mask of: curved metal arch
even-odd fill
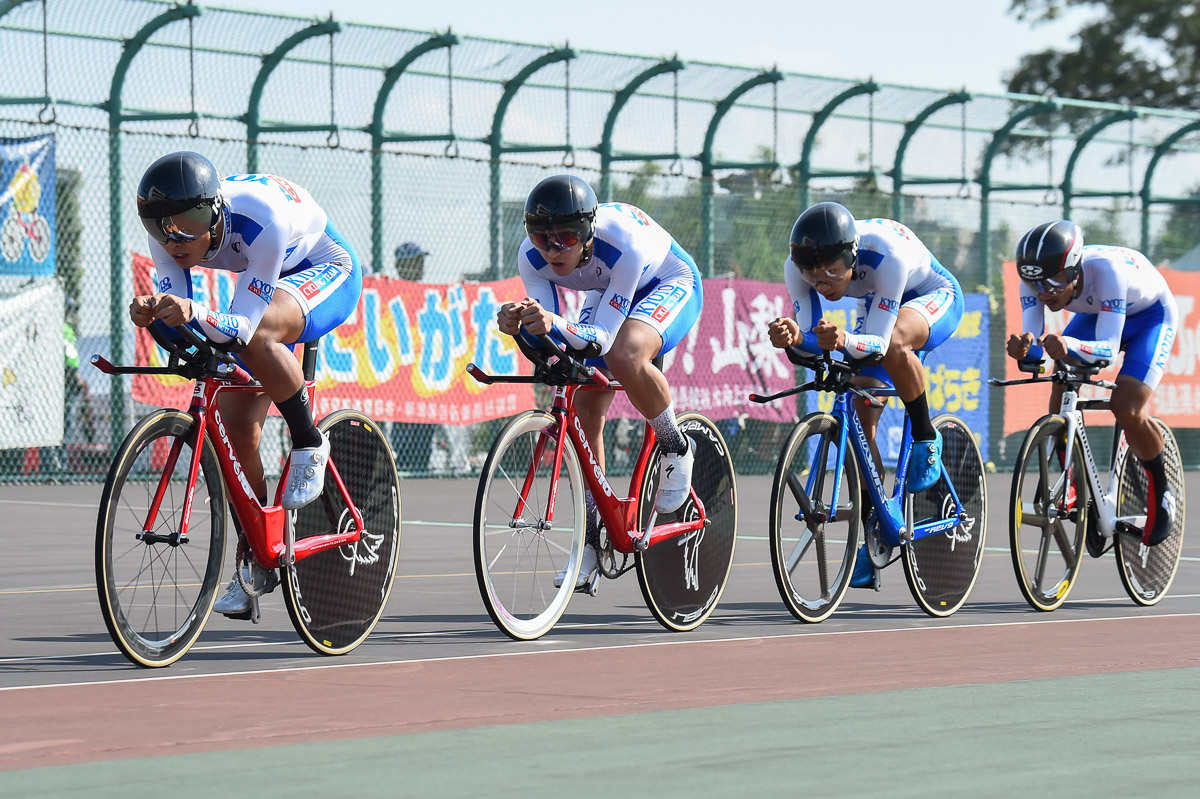
[[[702,173],[701,191],[702,211],[700,266],[705,276],[712,277],[715,255],[714,199],[715,193],[713,178],[714,167],[713,146],[719,125],[738,99],[752,89],[764,84],[783,81],[783,74],[776,69],[757,74],[736,87],[724,98],[718,102],[706,131],[702,152],[700,157]]]
[[[845,90],[832,99],[814,115],[813,121],[805,137],[801,151],[801,158],[798,164],[800,193],[800,206],[803,210],[810,205],[811,192],[809,183],[812,176],[811,155],[819,130],[841,104],[859,95],[873,93],[879,90],[879,86],[873,81],[868,81]]]
[[[124,307],[128,293],[124,278],[128,272],[124,259],[122,205],[123,207],[121,124],[124,119],[121,96],[124,82],[133,59],[153,34],[161,28],[176,21],[199,16],[202,8],[189,4],[171,7],[145,24],[135,35],[124,43],[122,54],[113,72],[109,98],[104,105],[109,115],[110,289],[110,335],[111,359],[117,364],[125,361]],[[123,378],[115,375],[110,397],[110,413],[114,423],[112,427],[112,442],[114,450],[119,446],[125,418],[125,392],[121,384]]]
[[[1057,110],[1061,105],[1055,100],[1046,100],[1026,107],[1009,118],[1004,125],[995,132],[982,160],[979,181],[981,192],[980,251],[981,265],[981,274],[985,285],[990,285],[991,269],[990,271],[991,248],[989,199],[992,188],[990,173],[992,164],[1001,147],[1016,126],[1028,117]],[[1047,188],[1044,186],[1027,186],[1022,188]]]
[[[459,36],[449,33],[432,37],[409,50],[385,72],[384,79],[375,101],[371,124],[369,128],[372,143],[371,162],[371,190],[372,268],[378,272],[384,263],[383,242],[383,227],[384,217],[382,205],[383,185],[382,146],[385,141],[411,140],[411,137],[387,135],[384,128],[384,113],[391,93],[402,74],[418,58],[434,50],[451,47],[460,42]],[[453,138],[451,133],[443,136],[424,136],[422,140],[449,140]]]
[[[0,4],[0,18],[2,18],[8,13],[17,7],[32,0],[3,0]]]
[[[516,93],[531,76],[544,67],[557,62],[570,60],[576,57],[576,51],[570,48],[561,48],[547,53],[532,61],[504,84],[504,91],[498,103],[493,119],[492,131],[485,141],[491,145],[489,238],[491,243],[490,260],[490,273],[495,280],[500,278],[500,254],[502,249],[500,215],[501,156],[506,150],[503,144],[502,127],[507,110]],[[526,152],[536,148],[519,148]],[[564,147],[538,149],[568,149]]]
[[[653,65],[636,76],[617,93],[606,117],[600,143],[596,149],[601,159],[601,177],[599,196],[602,202],[611,201],[611,164],[614,158],[612,146],[612,139],[617,116],[641,86],[651,79],[661,74],[681,71],[686,68],[686,63],[676,58]],[[648,156],[643,160],[655,160],[655,156]]]
[[[1142,205],[1141,228],[1141,251],[1149,257],[1150,245],[1150,207],[1155,202],[1151,188],[1154,174],[1159,161],[1179,139],[1192,132],[1200,130],[1200,120],[1189,123],[1173,132],[1156,147],[1147,166],[1140,195]]]
[[[296,32],[287,38],[263,59],[263,65],[256,77],[249,96],[247,111],[243,118],[247,128],[247,170],[252,173],[257,172],[258,146],[258,137],[262,130],[260,123],[260,105],[266,84],[272,72],[281,62],[288,52],[307,39],[320,35],[340,32],[342,27],[340,22],[328,19]]]
[[[962,91],[938,99],[927,106],[906,124],[895,154],[893,169],[888,173],[893,181],[893,218],[897,221],[902,221],[903,209],[902,189],[904,185],[903,163],[909,143],[922,124],[934,114],[947,106],[969,102],[972,98],[972,93]]]
[[[1074,194],[1073,173],[1079,158],[1083,150],[1090,141],[1104,129],[1119,122],[1138,118],[1142,115],[1139,111],[1132,109],[1126,109],[1107,116],[1097,122],[1080,135],[1068,159],[1061,188],[1063,195],[1063,218],[1071,219],[1071,200]],[[1121,196],[1114,193],[1106,193],[1098,196]]]

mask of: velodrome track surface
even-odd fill
[[[222,788],[279,794],[529,796],[594,790],[698,796],[754,795],[785,789],[809,795],[1010,795],[1019,791],[1066,795],[1194,795],[1200,769],[1200,517],[1193,506],[1182,563],[1169,597],[1154,608],[1138,608],[1123,593],[1112,556],[1086,563],[1068,604],[1050,615],[1029,610],[1016,587],[1007,550],[1009,474],[989,475],[988,551],[979,581],[966,607],[947,620],[930,619],[914,607],[899,563],[886,570],[881,592],[852,590],[838,612],[820,625],[802,625],[785,612],[771,576],[766,531],[769,478],[739,478],[739,539],[731,582],[711,619],[691,634],[669,633],[647,613],[634,574],[602,583],[599,597],[576,596],[555,632],[536,642],[514,643],[497,631],[483,609],[472,570],[470,519],[476,486],[473,480],[404,480],[401,561],[395,590],[374,636],[349,656],[323,659],[298,642],[278,593],[267,596],[260,626],[213,616],[195,648],[169,669],[149,671],[129,665],[109,640],[96,603],[93,570],[95,510],[101,486],[2,486],[0,499],[0,796],[207,795]],[[1188,497],[1199,497],[1200,473],[1187,473]]]

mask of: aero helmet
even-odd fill
[[[137,191],[137,206],[139,218],[150,236],[163,245],[171,240],[186,241],[194,239],[178,229],[172,218],[181,217],[206,225],[212,235],[215,249],[217,224],[222,219],[223,201],[220,189],[220,179],[214,166],[206,157],[195,152],[181,151],[162,156],[148,168],[142,178]]]
[[[1052,288],[1061,288],[1073,282],[1078,275],[1082,256],[1083,234],[1079,226],[1067,220],[1060,220],[1040,225],[1027,232],[1018,243],[1016,250],[1016,265],[1018,273],[1023,280],[1040,287],[1043,281],[1047,281]]]
[[[598,202],[595,192],[587,182],[575,176],[563,174],[546,178],[537,184],[528,196],[525,206],[525,228],[532,242],[541,249],[566,249],[581,241],[586,244],[593,238]]]
[[[803,271],[811,270],[845,256],[847,267],[852,268],[856,265],[859,240],[853,215],[842,205],[832,202],[821,202],[805,210],[799,217],[793,227],[791,235],[791,260]]]

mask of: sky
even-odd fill
[[[1067,49],[1075,32],[1098,11],[1076,10],[1054,23],[1034,25],[1009,13],[1010,0],[857,0],[853,2],[822,0],[642,0],[618,3],[552,3],[539,15],[536,5],[488,0],[450,0],[441,3],[379,0],[211,0],[214,5],[308,17],[333,18],[345,21],[460,34],[524,42],[646,56],[668,56],[754,68],[778,67],[781,71],[940,89],[996,93],[1005,91],[1005,76],[1017,66],[1021,55],[1050,48]]]

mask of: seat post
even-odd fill
[[[306,382],[314,381],[317,353],[320,339],[304,343],[302,367],[304,378]]]

